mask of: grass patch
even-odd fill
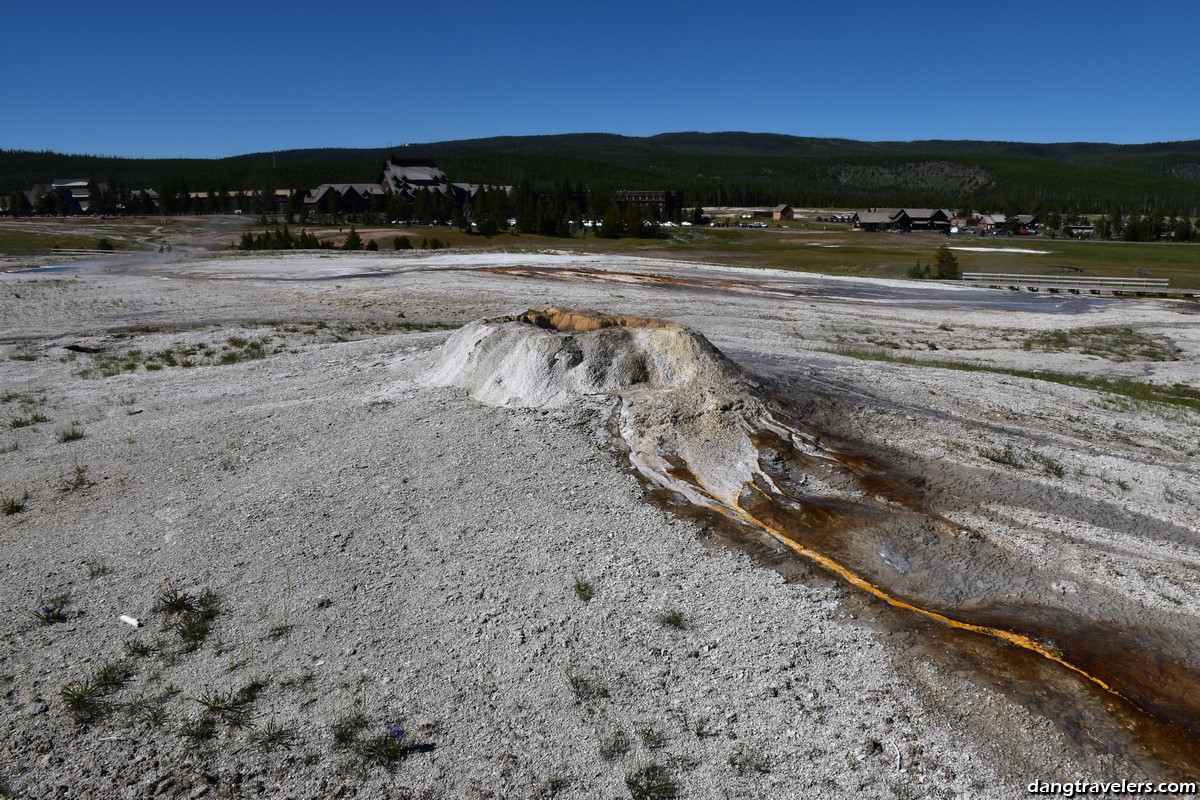
[[[1032,451],[1028,454],[1041,468],[1044,475],[1051,477],[1061,478],[1065,476],[1065,469],[1061,462],[1047,455]]]
[[[666,745],[667,739],[662,730],[654,726],[648,726],[639,731],[639,735],[645,748],[653,750],[660,749]]]
[[[602,759],[607,762],[613,761],[625,755],[630,751],[632,744],[629,736],[624,731],[618,730],[608,737],[601,740],[599,749],[599,753]]]
[[[193,745],[205,744],[215,738],[217,731],[217,721],[212,717],[206,714],[196,719],[186,721],[181,725],[179,736],[187,740]]]
[[[194,699],[204,708],[204,714],[223,723],[229,728],[243,728],[249,724],[252,706],[267,684],[263,681],[254,680],[237,690],[230,689],[226,691],[212,690]]]
[[[574,580],[574,591],[577,597],[585,603],[590,601],[594,596],[594,588],[593,584],[585,579],[581,576],[576,576]]]
[[[67,712],[78,725],[87,726],[103,719],[110,713],[113,706],[108,697],[126,687],[134,674],[133,668],[123,662],[106,662],[95,674],[82,680],[68,683],[60,691],[60,697]]]
[[[251,742],[255,744],[262,750],[266,752],[272,752],[282,749],[290,749],[295,740],[296,736],[294,731],[271,719],[262,729],[254,731],[250,737]]]
[[[356,710],[342,716],[330,726],[335,750],[350,750],[357,744],[359,735],[367,727],[367,720],[361,711]]]
[[[770,765],[768,759],[760,752],[740,748],[730,755],[728,760],[730,765],[739,776],[744,776],[755,773],[764,774],[770,772]]]
[[[57,438],[60,443],[66,443],[80,440],[85,437],[85,432],[82,426],[76,422],[72,422],[69,427],[59,430],[57,434]]]
[[[995,463],[1012,467],[1019,470],[1024,469],[1024,464],[1016,454],[1011,443],[1006,443],[1003,448],[979,448],[977,451],[979,455]]]
[[[664,626],[673,628],[679,630],[684,630],[689,626],[682,613],[675,609],[671,608],[667,608],[660,612],[657,617],[657,621]]]
[[[28,427],[51,421],[48,417],[39,413],[35,413],[27,417],[16,417],[10,420],[9,427],[13,429]]]
[[[218,594],[210,589],[204,589],[197,598],[168,585],[161,589],[154,605],[154,611],[166,613],[169,619],[168,626],[180,639],[184,652],[190,652],[199,648],[211,633],[212,624],[220,612],[220,599]]]
[[[60,697],[66,710],[78,725],[87,726],[103,718],[109,712],[109,705],[106,701],[100,689],[89,679],[69,683],[60,689]]]
[[[1107,379],[1078,376],[1046,371],[1022,370],[900,355],[883,350],[846,347],[839,347],[828,352],[857,359],[971,372],[982,372],[1043,381],[1120,396],[1139,402],[1162,404],[1186,408],[1200,413],[1200,390],[1181,383],[1169,385],[1151,384],[1129,379]]]
[[[575,672],[568,672],[567,677],[570,688],[578,700],[585,703],[610,697],[610,692],[604,682],[594,677]]]
[[[1141,361],[1161,362],[1176,359],[1171,350],[1161,343],[1137,333],[1129,328],[1083,328],[1072,330],[1058,330],[1038,332],[1025,339],[1022,345],[1025,350],[1039,350],[1045,352],[1057,352],[1074,351],[1087,355],[1092,355],[1116,362]]]
[[[89,467],[75,458],[72,462],[72,467],[70,472],[59,476],[59,490],[65,493],[75,491],[89,485],[88,475]]]
[[[0,512],[5,516],[10,516],[19,513],[23,511],[30,495],[28,490],[24,490],[19,494],[0,494]]]
[[[651,763],[626,775],[625,782],[633,800],[669,800],[678,797],[679,791],[678,785],[666,767],[656,762]]]

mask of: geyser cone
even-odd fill
[[[1190,655],[1200,651],[1200,637],[1188,618],[1160,614],[1150,625],[1143,608],[1098,581],[1074,580],[1075,592],[1059,592],[1064,579],[1053,566],[1027,557],[949,520],[925,504],[917,481],[882,468],[867,454],[851,454],[828,447],[793,413],[773,399],[700,334],[675,323],[552,308],[468,324],[450,337],[428,379],[429,384],[460,386],[485,403],[514,407],[556,407],[593,397],[611,409],[633,466],[650,482],[769,535],[799,555],[815,561],[853,585],[893,605],[959,629],[993,637],[1043,656],[1140,708],[1200,734],[1200,697]],[[1113,636],[1103,644],[1087,631],[1120,631],[1122,658],[1115,655]]]

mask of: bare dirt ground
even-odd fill
[[[554,254],[120,256],[54,270],[0,273],[0,470],[3,619],[0,623],[1,789],[16,797],[725,797],[1016,798],[1030,781],[1198,780],[1195,669],[1200,589],[1200,413],[1190,408],[1004,374],[860,360],[843,354],[865,348],[1007,368],[1200,386],[1200,319],[1194,306],[1162,301],[1033,298],[895,282],[837,279],[650,260]],[[837,501],[871,509],[879,539],[855,535],[824,543],[897,592],[996,626],[1036,621],[1051,649],[1101,682],[1034,652],[895,608],[753,530],[639,481],[605,395],[536,408],[479,401],[463,388],[429,384],[448,335],[469,322],[557,304],[669,320],[692,328],[721,350],[762,397],[779,399],[823,442],[882,463],[967,550],[896,523],[918,509],[842,486]],[[827,474],[799,475],[782,452],[773,480],[833,484]],[[972,576],[959,596],[937,594],[956,574]]]

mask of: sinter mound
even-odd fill
[[[1065,578],[1049,567],[951,522],[925,501],[917,482],[866,458],[833,449],[700,334],[675,323],[551,307],[469,324],[450,336],[426,381],[431,385],[462,387],[478,400],[496,406],[545,408],[590,402],[610,412],[633,465],[649,482],[765,533],[875,597],[954,627],[995,637],[1044,656],[1144,710],[1190,728],[1200,716],[1200,694],[1190,690],[1198,681],[1181,655],[1200,645],[1188,619],[1166,613],[1149,620],[1144,609],[1098,581],[1077,582],[1073,594],[1057,591]]]

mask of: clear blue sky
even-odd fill
[[[954,139],[1144,142],[1200,138],[1200,11],[1194,2],[906,3],[842,0],[815,3],[605,2],[313,2],[70,0],[57,2],[9,0],[0,14],[8,45],[6,76],[0,86],[0,148],[151,157],[212,157],[304,147],[369,147],[504,135],[605,132],[642,136],[675,131],[748,131],[869,140]]]

